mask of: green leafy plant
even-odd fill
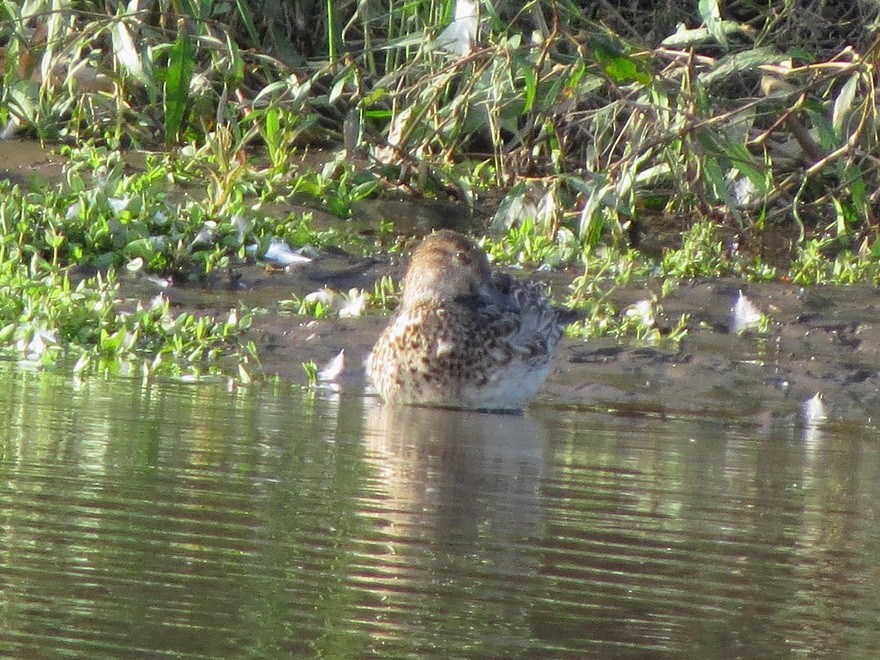
[[[318,384],[318,368],[315,362],[310,360],[301,364],[307,380],[307,387],[311,389],[316,388]]]
[[[398,304],[400,297],[400,290],[392,277],[386,275],[378,279],[375,284],[373,292],[370,297],[370,301],[371,305],[380,309],[385,310],[392,309]]]
[[[378,190],[379,184],[375,177],[368,173],[357,173],[345,160],[335,159],[325,165],[320,172],[304,172],[295,178],[292,189],[292,195],[304,194],[320,202],[328,211],[341,218],[348,218],[351,214],[352,206],[355,202],[370,197]]]
[[[249,313],[232,310],[221,320],[185,313],[173,316],[167,299],[160,295],[149,304],[135,303],[132,307],[121,298],[118,284],[112,274],[84,279],[74,285],[67,275],[43,263],[36,255],[27,266],[5,259],[0,262],[0,314],[6,322],[0,330],[0,346],[7,354],[48,367],[66,359],[75,362],[74,372],[81,373],[93,370],[118,372],[122,368],[143,368],[152,373],[198,373],[205,369],[211,372],[218,370],[217,362],[228,357],[237,360],[239,374],[247,374],[251,365],[257,364],[255,347],[242,339],[252,320]]]

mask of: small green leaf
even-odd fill
[[[622,53],[616,46],[607,39],[601,38],[596,38],[591,45],[594,56],[603,67],[603,71],[617,83],[636,82],[647,84],[651,81],[648,73],[640,69],[636,61]]]
[[[530,112],[534,106],[535,101],[537,94],[537,76],[535,71],[530,62],[524,62],[521,70],[526,87],[525,92],[525,98],[522,111],[524,114]]]

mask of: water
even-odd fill
[[[880,488],[877,432],[850,426],[804,429],[797,420],[777,417],[749,426],[696,417],[671,419],[537,408],[524,417],[383,408],[358,396],[308,395],[284,386],[229,389],[223,385],[90,379],[83,382],[0,363],[0,405],[8,422],[0,432],[0,653],[9,657],[263,657],[296,656],[359,657],[711,657],[872,656],[880,644]]]

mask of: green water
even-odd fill
[[[230,389],[222,384],[143,383],[135,380],[75,380],[0,363],[0,405],[6,421],[0,435],[0,654],[7,657],[536,657],[711,657],[872,656],[880,644],[880,456],[877,432],[848,427],[804,430],[796,419],[768,419],[765,426],[736,426],[710,419],[679,420],[538,409],[521,417],[384,408],[355,394],[311,397],[285,386]]]

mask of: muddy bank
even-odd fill
[[[683,313],[690,314],[689,333],[679,346],[653,347],[619,340],[565,340],[555,358],[552,373],[531,407],[573,407],[659,415],[699,415],[764,423],[780,419],[800,423],[803,403],[820,392],[830,418],[868,422],[880,402],[880,290],[867,286],[804,288],[781,283],[754,284],[728,279],[687,283],[663,300],[664,316],[657,322],[670,324]],[[296,383],[305,381],[301,363],[310,359],[323,366],[344,348],[347,362],[338,383],[345,391],[361,392],[365,389],[363,361],[388,317],[372,313],[356,319],[310,319],[278,311],[278,301],[313,291],[326,283],[342,291],[354,286],[369,289],[381,275],[401,276],[403,264],[395,260],[360,259],[339,254],[304,269],[270,272],[256,265],[239,269],[225,282],[214,282],[209,286],[168,289],[168,296],[176,306],[220,315],[239,302],[267,310],[256,317],[251,334],[260,351],[265,371]],[[769,334],[733,333],[731,310],[741,290],[771,321]],[[645,297],[645,288],[637,286],[615,292],[614,300],[622,306]],[[577,273],[573,271],[552,276],[552,292],[557,299],[563,299],[566,285]]]
[[[799,421],[806,400],[820,393],[830,419],[843,419],[868,422],[880,402],[880,293],[872,287],[802,288],[779,283],[754,285],[732,280],[715,280],[684,285],[662,303],[670,318],[684,312],[691,314],[690,332],[675,351],[602,340],[565,346],[540,401],[547,405],[605,406],[619,410],[670,415],[697,414],[727,419],[747,419],[761,424],[779,416]],[[748,333],[739,336],[731,331],[731,310],[741,290],[772,320],[769,333],[763,337]]]
[[[713,280],[684,284],[662,302],[667,326],[683,313],[690,314],[689,333],[681,345],[654,347],[612,340],[566,341],[558,351],[550,378],[532,405],[537,408],[579,407],[661,415],[701,414],[724,419],[799,419],[803,402],[821,392],[831,417],[866,422],[880,402],[880,292],[870,286],[805,289],[781,283],[755,285],[734,280]],[[339,384],[348,391],[364,391],[363,360],[387,319],[375,313],[359,318],[314,320],[279,311],[279,302],[328,286],[341,292],[354,288],[372,290],[377,279],[388,274],[398,280],[404,269],[400,257],[377,259],[354,256],[326,247],[319,258],[291,270],[268,270],[260,265],[246,265],[212,276],[206,283],[182,285],[131,276],[125,283],[126,298],[148,300],[163,291],[177,309],[222,316],[240,303],[265,310],[256,317],[250,336],[259,348],[265,372],[299,383],[305,380],[301,363],[311,360],[322,366],[344,349],[348,360]],[[345,230],[376,246],[399,235],[417,236],[439,228],[480,231],[492,213],[487,208],[475,211],[451,202],[385,198],[356,202]],[[61,183],[63,161],[32,141],[0,141],[0,178],[25,186],[38,182]],[[682,219],[645,218],[635,236],[644,252],[658,255],[681,238]],[[772,322],[767,336],[732,332],[731,309],[741,289]],[[341,221],[303,199],[264,207],[274,217],[310,212],[317,227],[338,227]],[[791,236],[761,233],[762,244],[747,246],[760,253],[790,257],[781,247],[765,244],[768,238],[790,247]],[[556,298],[562,300],[577,271],[539,275],[551,284]],[[643,285],[617,290],[612,299],[622,308],[647,296]],[[376,228],[391,219],[395,231],[376,236]],[[327,154],[312,154],[318,163]]]

